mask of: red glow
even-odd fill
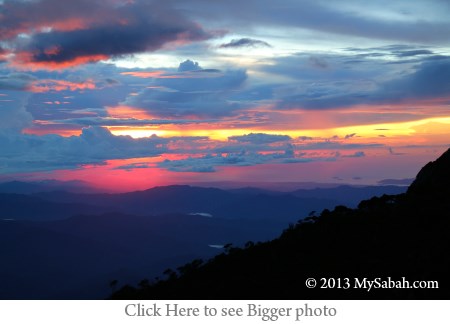
[[[147,189],[156,186],[160,186],[184,182],[184,175],[174,173],[157,167],[155,163],[162,160],[162,157],[154,158],[142,158],[123,160],[113,160],[107,161],[106,165],[91,165],[75,170],[55,171],[52,175],[53,178],[64,180],[77,179],[91,183],[99,187],[105,188],[109,191],[122,192]],[[121,169],[116,168],[126,165],[132,165],[137,163],[148,165],[148,168]]]

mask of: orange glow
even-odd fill
[[[116,118],[125,118],[146,119],[150,119],[155,118],[146,111],[145,110],[133,107],[122,105],[123,106],[106,107],[107,113],[108,111],[109,116]]]
[[[77,130],[73,129],[66,129],[55,126],[56,127],[47,128],[43,127],[45,128],[38,127],[40,128],[33,127],[25,128],[22,132],[25,134],[42,136],[43,135],[53,134],[57,134],[64,137],[77,136],[81,135],[82,131],[81,129]]]

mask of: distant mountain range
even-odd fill
[[[32,181],[28,182],[20,181],[12,181],[4,182],[0,183],[0,193],[32,194],[34,193],[54,191],[64,191],[80,193],[90,193],[99,192],[99,189],[95,188],[90,184],[86,182],[77,180],[68,181],[48,180],[43,180],[39,181]]]
[[[355,209],[337,205],[332,211],[325,209],[317,216],[311,216],[285,229],[280,237],[264,243],[248,243],[244,249],[228,245],[224,252],[207,261],[194,260],[166,273],[164,279],[143,281],[138,287],[126,285],[111,296],[116,299],[316,299],[450,299],[450,258],[448,251],[450,244],[450,149],[435,161],[428,163],[419,173],[405,194],[385,195],[362,201]]]
[[[81,214],[98,214],[106,212],[120,212],[145,216],[169,213],[207,213],[215,217],[230,218],[261,219],[274,219],[286,222],[296,221],[306,216],[311,212],[333,207],[339,205],[356,206],[360,200],[384,194],[398,194],[405,191],[407,187],[391,186],[368,186],[364,187],[342,186],[331,188],[301,189],[290,192],[279,192],[256,188],[246,188],[225,190],[214,188],[195,187],[184,185],[177,185],[152,188],[148,190],[117,194],[81,193],[66,191],[50,191],[48,187],[42,191],[43,187],[34,183],[15,182],[3,184],[0,188],[0,207],[2,211],[2,218],[28,220],[37,220],[64,219],[70,216]],[[23,195],[22,192],[29,192],[29,195]]]
[[[49,182],[44,184],[12,182],[0,185],[0,258],[2,262],[0,269],[0,299],[45,299],[76,298],[87,299],[106,298],[111,292],[109,281],[118,279],[120,284],[135,283],[144,277],[154,278],[161,275],[165,269],[183,264],[191,260],[210,258],[223,251],[222,246],[244,246],[248,241],[261,242],[270,240],[278,236],[284,228],[326,208],[331,209],[340,204],[352,203],[360,197],[368,198],[375,194],[404,192],[405,187],[342,187],[280,192],[256,188],[245,188],[229,190],[195,187],[185,185],[158,187],[142,191],[119,194],[86,193],[82,191],[70,192],[66,183]]]

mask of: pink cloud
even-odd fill
[[[64,80],[51,80],[48,79],[44,80],[40,80],[32,82],[28,90],[32,92],[39,93],[54,91],[64,91],[68,90],[72,91],[81,90],[85,90],[87,89],[92,90],[96,88],[96,85],[93,80],[90,79],[83,82],[72,82]]]

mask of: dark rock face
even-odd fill
[[[430,196],[428,195],[442,196],[450,194],[450,148],[444,154],[439,157],[436,161],[430,162],[423,167],[418,174],[415,180],[408,189],[408,194],[417,195],[423,195]]]

